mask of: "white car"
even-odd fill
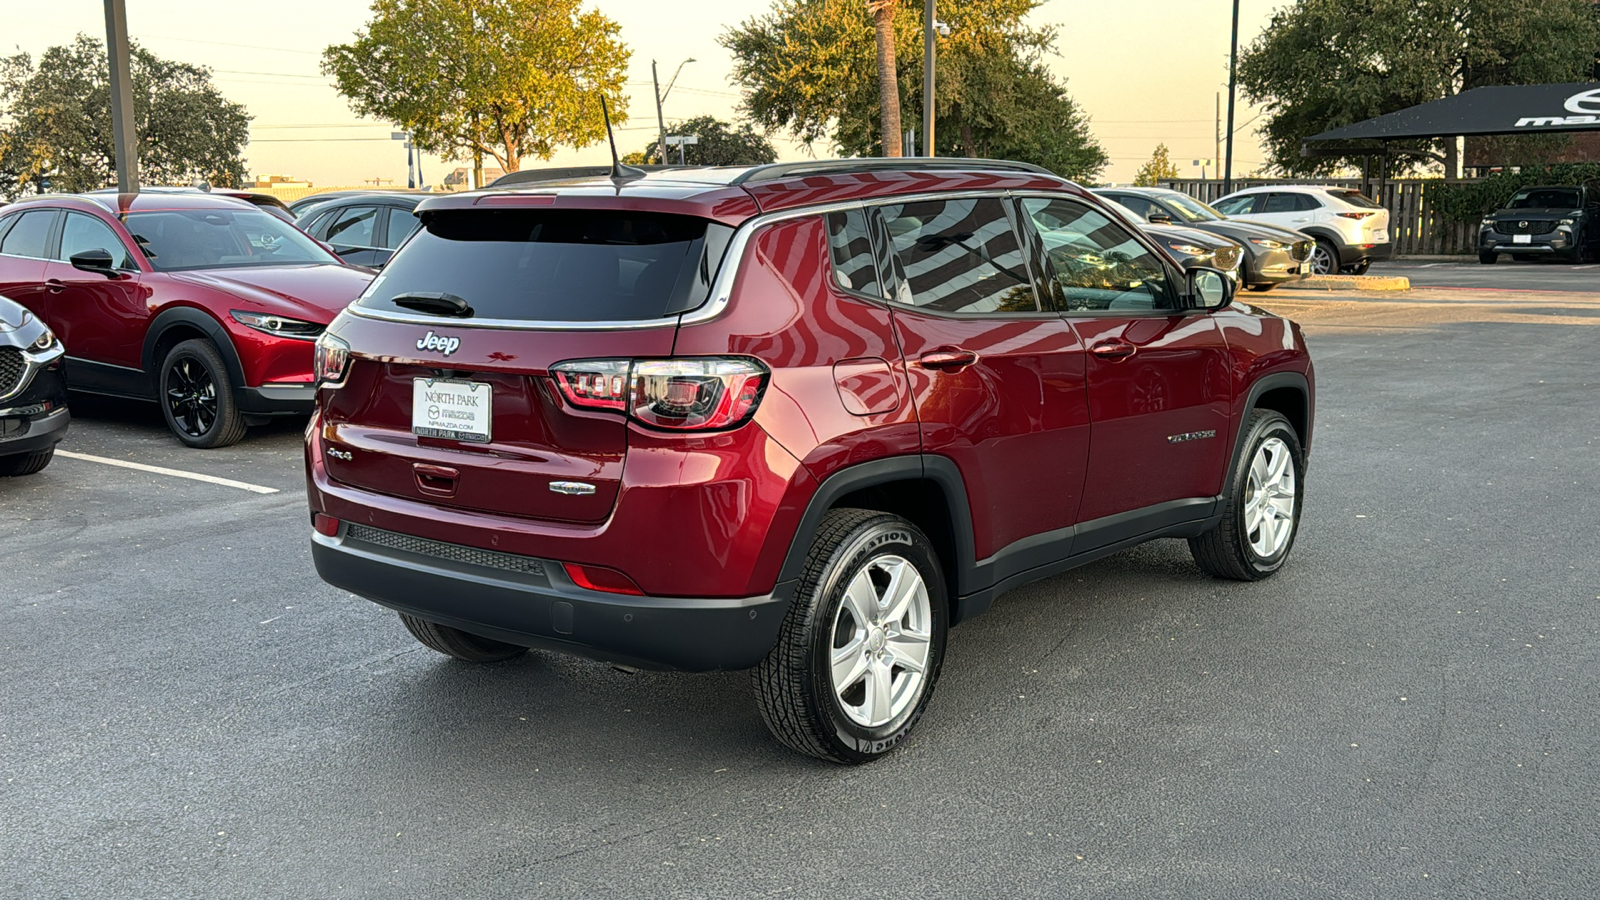
[[[1317,242],[1310,259],[1312,274],[1365,273],[1372,261],[1391,258],[1393,245],[1389,231],[1390,212],[1355,189],[1333,186],[1305,185],[1270,185],[1236,191],[1210,204],[1218,211],[1231,218],[1268,223],[1296,230],[1314,238]]]

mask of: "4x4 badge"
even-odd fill
[[[436,335],[433,331],[429,331],[426,336],[418,341],[416,345],[418,350],[441,351],[445,356],[449,356],[457,350],[460,344],[460,339],[456,337],[447,337],[440,335]]]

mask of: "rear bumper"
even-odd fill
[[[313,534],[313,559],[319,575],[327,582],[397,611],[497,640],[644,668],[696,671],[749,668],[759,663],[776,643],[778,630],[788,606],[787,583],[771,594],[757,597],[704,599],[647,597],[588,590],[573,584],[559,563],[413,539],[345,523],[336,537]]]
[[[1393,242],[1387,242],[1368,245],[1350,245],[1339,248],[1343,266],[1355,265],[1365,261],[1379,261],[1388,260],[1393,257]]]

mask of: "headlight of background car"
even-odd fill
[[[314,340],[324,330],[324,326],[318,324],[271,314],[233,310],[229,313],[238,322],[251,328],[274,336],[306,340]]]
[[[1251,242],[1257,245],[1270,250],[1277,250],[1282,249],[1288,246],[1286,243],[1266,238],[1249,238]]]
[[[1565,226],[1570,226],[1575,224],[1576,218],[1564,218],[1559,220],[1559,224]]]
[[[1481,227],[1489,227],[1494,224],[1494,220],[1489,217],[1482,218],[1480,223]]]
[[[1208,256],[1211,252],[1209,249],[1193,245],[1178,243],[1170,243],[1169,246],[1174,251],[1191,256]]]
[[[42,332],[31,345],[31,349],[37,351],[43,351],[49,349],[56,344],[56,339],[52,331],[48,328],[44,328]]]

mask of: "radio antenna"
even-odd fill
[[[647,173],[642,170],[622,164],[618,156],[614,135],[605,98],[603,92],[600,97],[613,163],[610,176],[613,181],[625,181],[644,177]]]

